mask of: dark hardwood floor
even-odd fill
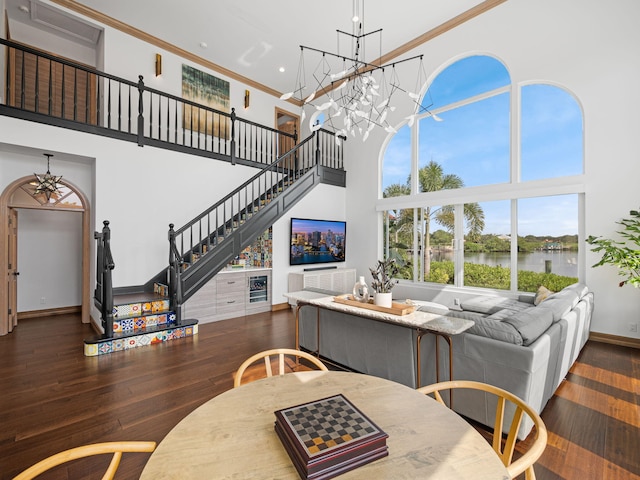
[[[82,340],[94,333],[74,315],[23,320],[11,334],[0,338],[0,479],[9,479],[36,461],[65,449],[93,442],[121,440],[161,440],[175,424],[199,405],[232,387],[233,372],[245,358],[260,350],[294,344],[293,315],[288,310],[201,325],[198,336],[99,357],[83,357]],[[536,469],[538,480],[573,479],[640,479],[640,350],[589,341],[568,377],[541,415],[549,430],[549,444]],[[102,477],[88,472],[106,466],[107,459],[93,458],[55,471],[41,478],[72,479]],[[137,479],[148,458],[148,454],[125,454],[116,479]]]

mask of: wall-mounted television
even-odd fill
[[[305,265],[338,262],[345,262],[346,221],[292,218],[290,233],[290,265]]]

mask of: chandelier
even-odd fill
[[[411,126],[417,115],[426,111],[431,105],[425,106],[421,105],[419,92],[427,79],[423,63],[422,55],[382,64],[382,29],[364,33],[364,0],[354,0],[352,21],[353,25],[353,33],[337,30],[337,53],[300,45],[300,58],[295,86],[293,91],[283,94],[280,98],[284,100],[297,99],[302,105],[301,120],[305,121],[306,117],[305,106],[315,107],[309,119],[309,127],[312,132],[326,125],[330,126],[336,133],[336,143],[340,144],[341,140],[349,134],[353,137],[360,136],[364,142],[375,127],[380,127],[393,134],[397,131],[387,120],[388,114],[396,110],[393,100],[395,94],[407,95],[413,105],[411,114],[405,118]],[[401,86],[400,77],[396,69],[397,64],[418,60],[415,85],[413,91]],[[379,40],[378,60],[366,61],[367,52],[366,43],[375,34]],[[316,58],[314,67],[307,76],[305,68],[305,56]],[[350,54],[341,53],[340,39],[346,36]],[[434,120],[441,121],[433,113]]]
[[[40,194],[44,194],[48,203],[52,195],[60,195],[61,193],[58,188],[58,182],[61,180],[62,176],[55,176],[50,173],[50,166],[49,168],[50,158],[54,155],[45,153],[43,155],[47,157],[47,174],[41,175],[34,173],[37,181],[33,195],[35,196]]]

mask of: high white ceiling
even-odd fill
[[[55,4],[80,4],[207,60],[280,92],[291,91],[296,75],[300,54],[300,45],[333,52],[337,51],[337,29],[352,33],[353,0],[324,0],[320,2],[305,0],[186,0],[179,2],[171,0],[52,0]],[[395,49],[472,8],[485,2],[477,0],[364,0],[364,31],[368,32],[383,28],[382,35],[372,36],[373,44],[367,43],[366,61],[378,58],[380,51],[384,54]],[[7,2],[7,10],[21,4],[30,5],[29,0],[14,0]],[[341,36],[341,48],[345,47],[347,37]],[[278,70],[284,66],[284,73]]]

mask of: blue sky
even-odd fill
[[[457,174],[467,187],[509,182],[511,111],[509,91],[472,104],[438,113],[441,123],[429,118],[421,120],[419,126],[419,165],[423,166],[432,160],[441,165],[445,174]],[[578,104],[572,95],[559,87],[546,84],[532,84],[521,87],[521,176],[523,181],[581,174],[583,169],[582,114]],[[485,56],[467,57],[444,69],[435,79],[423,101],[423,106],[431,110],[510,84],[509,74],[502,64],[495,59]],[[524,200],[519,203],[519,235],[560,235],[577,233],[577,195]],[[385,153],[383,181],[383,189],[394,183],[405,184],[410,171],[410,129],[404,126],[393,137]],[[483,206],[486,218],[485,233],[509,233],[509,202],[486,202]]]

